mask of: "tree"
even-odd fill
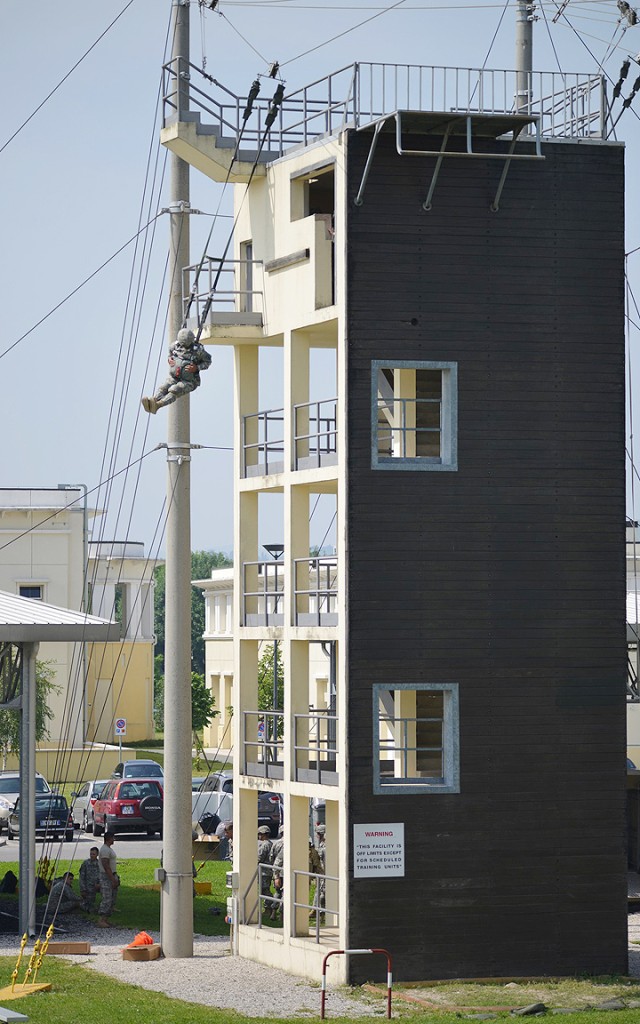
[[[191,678],[192,682],[192,728],[194,733],[202,731],[210,722],[212,718],[216,717],[219,713],[215,708],[215,700],[205,684],[204,676],[193,671]]]
[[[274,650],[274,644],[267,644],[258,666],[258,710],[265,711],[274,710],[273,702]],[[278,643],[277,654],[277,683],[278,709],[282,712],[284,705],[284,670],[282,658],[281,645]]]
[[[205,604],[203,592],[198,588],[192,587],[191,616],[191,636],[192,670],[204,675],[205,665],[203,634],[205,621]],[[154,629],[156,636],[155,655],[161,657],[161,675],[164,670],[165,620],[165,597],[166,575],[164,566],[158,566],[154,573],[155,585],[154,598]],[[205,551],[194,551],[191,555],[191,579],[204,579],[209,577],[212,569],[232,566],[232,560],[223,552]]]
[[[49,738],[48,725],[54,716],[48,702],[49,695],[61,693],[61,688],[54,683],[55,671],[50,662],[36,661],[36,700],[35,733],[36,742]],[[3,769],[6,769],[8,756],[12,754],[17,755],[20,750],[20,713],[18,709],[1,709],[0,714],[0,751]]]

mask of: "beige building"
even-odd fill
[[[233,741],[232,722],[235,697],[233,686],[234,669],[233,654],[233,568],[212,569],[210,579],[193,581],[193,585],[202,589],[205,601],[205,679],[219,713],[204,731],[204,746],[213,749],[221,755],[230,751],[233,756],[232,745]],[[309,647],[309,707],[328,709],[330,699],[329,688],[331,652],[322,643],[311,643]],[[269,641],[261,641],[258,650],[259,660],[274,649]],[[256,736],[265,718],[261,716],[256,725]]]
[[[53,717],[49,727],[50,739],[41,745],[49,749],[81,749],[86,742],[114,743],[114,717],[127,718],[126,740],[146,739],[153,736],[153,571],[157,561],[145,558],[143,543],[90,542],[90,531],[99,511],[88,507],[83,485],[49,488],[0,488],[0,590],[68,609],[85,611],[104,618],[117,618],[122,624],[122,640],[116,644],[41,643],[37,658],[55,666],[55,682],[61,691],[49,699]]]

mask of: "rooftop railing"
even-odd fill
[[[199,116],[212,134],[237,141],[241,134],[244,147],[264,145],[265,155],[279,155],[294,145],[306,145],[319,136],[332,135],[347,127],[362,128],[398,110],[451,112],[483,114],[509,114],[517,112],[539,118],[542,137],[605,138],[606,100],[604,76],[584,73],[532,72],[526,78],[512,70],[372,63],[354,63],[285,96],[272,129],[264,132],[270,97],[257,101],[249,120],[242,119],[247,99],[237,95],[181,57],[164,65],[164,124]],[[523,107],[522,94],[534,97]]]

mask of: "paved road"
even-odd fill
[[[120,859],[138,859],[147,858],[159,861],[163,842],[157,838],[150,838],[145,835],[116,835],[114,849]],[[66,843],[56,844],[52,852],[47,850],[48,855],[58,856],[62,859],[73,859],[80,862],[88,857],[90,847],[96,845],[101,846],[103,840],[76,830],[74,843]],[[0,858],[0,863],[5,863],[9,861],[17,861],[19,856],[19,845],[18,840],[7,840],[5,832],[0,838]],[[36,843],[36,860],[42,852],[42,843]]]

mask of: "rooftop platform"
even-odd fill
[[[541,138],[606,139],[606,93],[604,76],[584,73],[536,72],[525,76],[509,70],[369,63],[354,63],[285,96],[273,126],[265,130],[265,121],[276,82],[263,78],[262,92],[247,119],[244,115],[248,99],[234,93],[181,57],[164,65],[164,122],[162,142],[215,180],[247,181],[257,158],[257,173],[264,173],[263,166],[295,147],[305,147],[319,139],[334,136],[346,128],[363,129],[392,115],[396,111],[473,115],[477,124],[480,114],[506,134],[514,131],[518,118],[535,124]]]

